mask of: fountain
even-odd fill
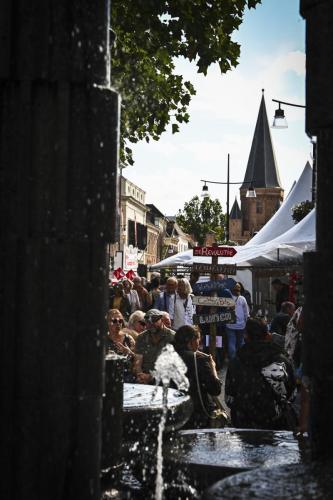
[[[222,429],[200,429],[179,431],[177,437],[177,446],[170,443],[166,444],[164,452],[164,460],[169,468],[182,470],[188,482],[201,492],[206,488],[223,478],[247,471],[251,471],[262,467],[266,469],[279,465],[296,464],[307,460],[308,450],[306,442],[296,440],[290,431],[279,431],[224,428]]]
[[[164,498],[184,498],[195,499],[208,488],[221,479],[241,473],[263,469],[270,469],[274,466],[297,465],[307,460],[308,450],[305,441],[295,439],[290,431],[279,431],[225,428],[221,429],[204,429],[180,430],[189,418],[192,411],[192,404],[190,398],[178,389],[186,390],[189,384],[185,375],[186,368],[170,344],[162,352],[156,363],[153,374],[157,385],[124,384],[123,416],[124,424],[122,457],[118,464],[125,464],[121,478],[113,475],[112,482],[104,484],[109,487],[111,483],[118,491],[126,492],[130,496],[122,498],[153,498],[157,500]],[[120,418],[114,415],[109,417],[115,441],[109,439],[108,444],[113,450],[113,458],[118,455],[121,432],[119,426]],[[169,388],[170,383],[175,384],[179,389]],[[112,381],[113,376],[106,379]],[[111,424],[112,418],[116,421]]]
[[[152,491],[155,482],[155,498],[162,499],[164,486],[162,474],[163,462],[162,450],[163,438],[172,440],[173,433],[186,423],[192,412],[192,403],[190,397],[182,392],[188,390],[188,381],[185,375],[186,366],[170,344],[164,348],[156,363],[153,374],[156,381],[156,386],[137,384],[124,384],[122,412],[116,411],[119,405],[115,404],[116,410],[112,405],[111,400],[115,401],[114,397],[119,380],[115,373],[106,371],[106,392],[103,409],[104,420],[103,455],[103,465],[108,467],[103,473],[103,490],[112,488],[113,493],[130,489],[132,494],[140,496],[143,489]],[[122,459],[118,455],[120,451],[119,444],[123,436]],[[130,470],[122,468],[124,462],[131,465]],[[136,482],[131,473],[140,480],[141,486]],[[171,383],[178,388],[169,388]],[[112,358],[122,358],[113,354]],[[110,360],[106,359],[107,368]],[[114,395],[110,399],[109,392]],[[120,401],[118,393],[116,401]],[[118,458],[117,463],[113,462]]]

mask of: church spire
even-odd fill
[[[267,116],[264,94],[264,89],[262,89],[262,97],[257,120],[253,139],[247,166],[244,182],[240,189],[247,189],[251,181],[253,183],[254,188],[264,188],[281,187],[281,185],[272,142]]]
[[[229,218],[230,219],[241,219],[242,217],[241,209],[240,208],[238,204],[237,198],[236,197],[230,213]]]

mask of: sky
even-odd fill
[[[152,203],[165,215],[175,215],[193,196],[201,194],[202,187],[201,178],[225,183],[227,172],[227,155],[230,154],[230,182],[241,182],[244,178],[263,89],[264,89],[268,118],[271,125],[277,105],[272,99],[299,104],[305,104],[305,23],[299,13],[299,0],[262,0],[262,4],[255,9],[247,10],[239,30],[234,32],[233,39],[241,44],[241,54],[238,66],[222,76],[217,65],[211,66],[206,77],[197,73],[195,64],[182,59],[176,61],[176,72],[194,84],[197,92],[189,105],[190,123],[180,125],[180,133],[173,135],[170,130],[166,131],[159,141],[141,142],[131,146],[134,153],[135,165],[123,169],[123,175],[146,191],[146,203]],[[299,177],[307,161],[311,161],[312,146],[305,132],[305,109],[284,106],[288,129],[270,129],[282,186],[286,196],[295,180]],[[211,197],[219,199],[225,212],[227,187],[223,185],[208,185]],[[230,186],[230,209],[236,196],[239,201],[239,186]]]

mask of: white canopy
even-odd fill
[[[245,247],[262,244],[272,240],[278,236],[284,233],[294,226],[294,221],[292,218],[292,208],[294,205],[307,200],[311,200],[312,196],[311,190],[312,188],[312,169],[308,161],[307,162],[301,175],[278,210],[259,232],[248,242],[243,246]]]
[[[283,234],[266,243],[260,245],[244,246],[235,247],[237,250],[236,256],[230,258],[220,257],[218,260],[220,264],[238,264],[245,267],[258,267],[272,265],[278,265],[279,263],[296,262],[301,261],[303,252],[315,249],[315,218],[316,212],[314,208],[304,219]],[[163,260],[159,263],[152,266],[153,269],[165,267],[190,266],[194,263],[211,263],[211,257],[193,257],[193,251],[189,250]]]
[[[272,266],[284,263],[301,262],[303,252],[315,249],[315,208],[301,221],[295,226],[291,210],[294,205],[303,201],[311,199],[312,175],[312,169],[308,161],[301,175],[290,191],[286,199],[279,209],[267,223],[245,246],[236,246],[237,254],[231,258],[218,258],[219,264],[238,264],[242,267],[251,267]],[[165,267],[190,266],[194,263],[211,263],[211,257],[193,257],[193,250],[188,250],[165,259],[151,267],[155,269]]]

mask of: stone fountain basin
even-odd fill
[[[124,383],[124,390],[123,412],[124,424],[124,434],[125,438],[139,439],[144,434],[154,434],[157,430],[160,420],[162,412],[162,387],[157,387],[150,385]],[[175,389],[168,389],[168,412],[165,432],[168,432],[180,429],[189,419],[193,409],[191,397]],[[152,397],[156,390],[156,396]]]
[[[246,500],[250,499],[267,500],[283,500],[287,499],[308,500],[328,500],[333,498],[333,461],[319,463],[315,462],[306,464],[294,464],[282,465],[268,469],[267,467],[248,472],[244,472],[219,481],[206,491],[203,496],[203,500]]]
[[[225,429],[206,429],[181,431],[177,433],[177,446],[166,443],[164,451],[165,460],[170,468],[176,467],[183,469],[192,484],[201,491],[208,486],[221,479],[238,473],[263,467],[269,469],[274,466],[300,463],[303,459],[305,451],[297,439],[288,431],[279,431],[223,428]]]

